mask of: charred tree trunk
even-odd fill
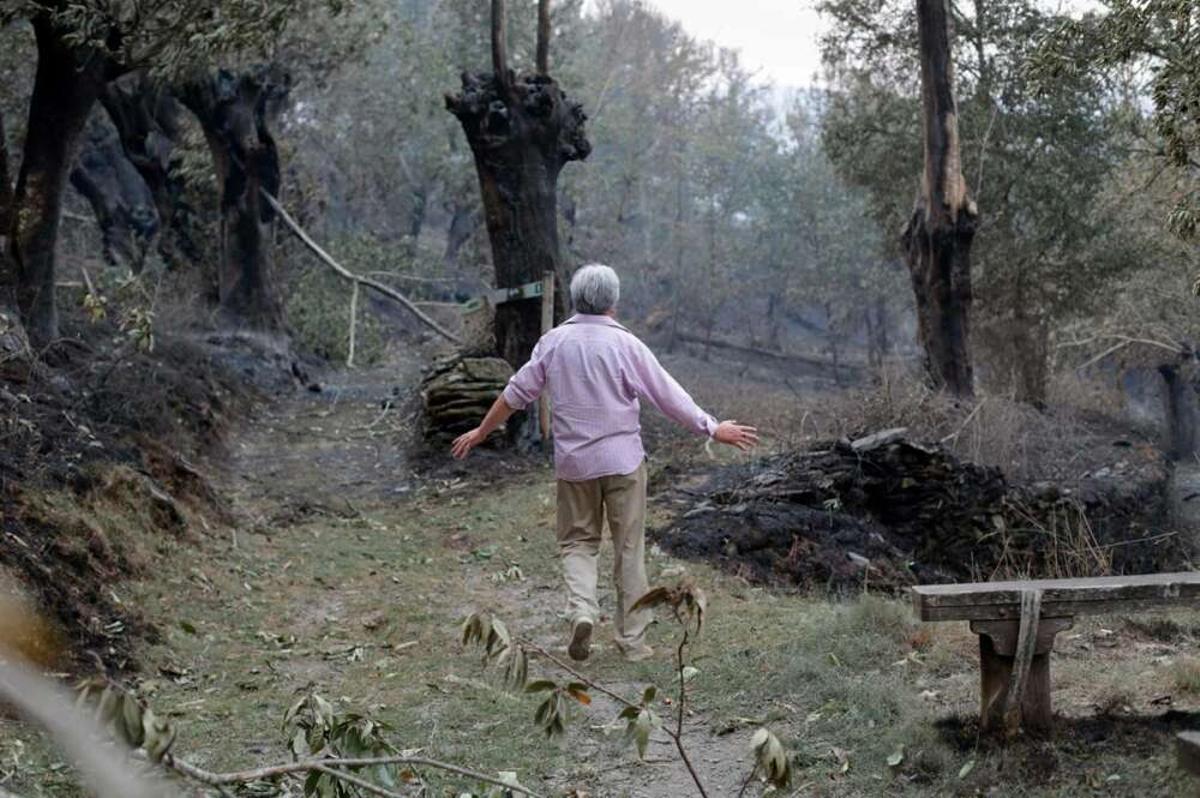
[[[38,65],[30,104],[28,132],[9,219],[9,265],[4,279],[15,291],[16,302],[28,336],[34,347],[43,347],[58,337],[58,316],[55,298],[56,246],[64,192],[81,136],[104,81],[105,62],[98,55],[81,64],[75,49],[63,42],[47,12],[32,17],[38,51]]]
[[[129,269],[140,274],[148,253],[159,231],[159,219],[153,197],[138,171],[127,158],[117,133],[100,115],[93,115],[88,125],[85,142],[70,177],[72,185],[89,201],[101,229],[105,259],[109,264]]]
[[[917,0],[923,104],[924,147],[924,173],[913,211],[902,235],[915,296],[920,341],[925,353],[925,370],[932,385],[956,396],[967,397],[973,395],[973,372],[969,349],[969,317],[972,302],[970,248],[978,220],[976,205],[970,198],[962,173],[947,14],[945,0]]]
[[[99,99],[116,128],[126,157],[140,175],[152,197],[159,221],[159,251],[165,263],[170,266],[177,265],[181,257],[193,261],[200,259],[199,249],[183,222],[191,213],[184,196],[185,187],[177,172],[171,169],[172,159],[180,133],[180,104],[168,89],[142,72],[133,72],[105,85]]]
[[[260,188],[275,197],[280,187],[280,167],[277,149],[270,128],[278,117],[290,89],[290,76],[273,66],[256,66],[238,74],[224,70],[186,84],[179,90],[180,101],[198,117],[214,161],[220,196],[221,234],[217,281],[219,304],[226,317],[234,323],[261,329],[278,329],[283,324],[283,312],[276,286],[272,229],[274,213],[260,193]]]
[[[450,214],[450,221],[446,236],[446,245],[443,261],[448,269],[457,271],[459,264],[459,253],[462,247],[474,234],[479,225],[480,220],[477,209],[473,203],[461,203],[457,202],[447,204],[446,209]]]
[[[417,253],[417,242],[424,226],[428,208],[428,186],[422,185],[411,193],[411,204],[408,214],[408,227],[407,234],[413,255]]]
[[[1012,346],[1014,361],[1014,399],[1028,403],[1039,409],[1046,407],[1049,372],[1049,332],[1045,324],[1019,313],[1014,321]]]
[[[1169,457],[1175,461],[1193,460],[1200,452],[1200,371],[1195,354],[1187,353],[1174,363],[1160,365],[1159,370],[1165,382],[1165,406],[1167,426],[1165,443]]]
[[[545,72],[546,65],[539,55],[539,73],[516,76],[507,68],[504,0],[492,0],[493,73],[489,74],[463,74],[461,93],[446,96],[446,108],[458,118],[473,152],[483,201],[484,215],[492,250],[497,287],[505,288],[542,280],[544,273],[553,272],[559,286],[567,284],[558,234],[556,180],[567,162],[586,158],[591,148],[584,131],[586,116],[580,104],[570,99]],[[496,345],[501,355],[516,368],[526,362],[540,334],[540,302],[533,300],[500,304],[495,317]],[[538,53],[545,53],[545,40],[538,44]]]
[[[7,142],[6,131],[2,109],[0,109],[0,238],[6,237],[9,229],[9,214],[13,200],[9,153]],[[0,252],[1,259],[4,252]]]

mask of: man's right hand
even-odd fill
[[[719,423],[713,434],[713,438],[718,442],[735,447],[743,451],[748,451],[758,444],[759,440],[756,428],[738,423],[736,420],[726,420]]]
[[[452,454],[455,459],[464,459],[470,452],[473,448],[483,442],[487,438],[480,427],[476,427],[455,439],[452,445]]]

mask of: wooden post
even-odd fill
[[[971,621],[971,630],[979,635],[981,686],[981,731],[986,733],[1006,728],[1006,711],[1009,707],[1008,694],[1013,687],[1021,625],[1018,619]],[[1034,640],[1032,656],[1019,689],[1024,693],[1018,699],[1015,695],[1009,721],[1009,729],[1022,728],[1031,735],[1046,736],[1051,732],[1053,716],[1050,687],[1049,657],[1056,634],[1073,626],[1073,618],[1043,618],[1037,626],[1036,633],[1029,636]]]
[[[553,326],[555,280],[553,271],[548,271],[543,275],[541,306],[541,336],[547,334]],[[548,441],[551,436],[551,423],[549,399],[547,392],[543,391],[539,399],[539,416],[541,436],[543,441]]]
[[[356,327],[357,309],[359,293],[359,285],[356,281],[353,285],[350,307],[348,351],[346,365],[353,368],[356,344]]]

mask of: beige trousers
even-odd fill
[[[599,609],[597,598],[598,562],[603,526],[606,516],[614,548],[614,580],[617,596],[617,605],[614,620],[616,643],[623,648],[639,644],[651,617],[649,611],[628,612],[628,608],[648,591],[644,560],[647,472],[645,462],[632,474],[608,476],[577,482],[557,480],[557,536],[568,595],[568,611],[572,624],[582,616],[598,621]]]

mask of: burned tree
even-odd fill
[[[76,165],[70,175],[71,183],[90,204],[101,229],[105,261],[112,265],[126,268],[139,274],[159,230],[159,220],[153,197],[138,171],[127,158],[118,135],[102,114],[95,114],[88,124],[86,138]]]
[[[9,210],[13,202],[9,160],[9,156],[3,112],[0,108],[0,237],[4,237],[7,233],[9,226]],[[0,260],[4,253],[0,252]]]
[[[969,350],[969,318],[972,300],[970,250],[978,219],[975,203],[970,199],[961,166],[956,104],[953,93],[953,71],[945,0],[917,0],[924,129],[924,172],[915,205],[902,236],[916,301],[919,338],[925,353],[925,368],[931,384],[956,396],[967,397],[973,395],[973,372]]]
[[[175,265],[181,257],[194,261],[199,258],[199,248],[181,222],[191,211],[183,198],[184,184],[177,170],[172,170],[171,164],[181,132],[181,107],[176,98],[166,86],[154,80],[144,71],[133,71],[105,85],[100,100],[117,131],[125,157],[140,175],[152,197],[159,222],[158,249],[165,263]]]
[[[557,179],[562,168],[570,161],[586,159],[591,148],[584,131],[586,116],[580,104],[569,99],[548,73],[548,49],[550,33],[549,0],[540,0],[535,73],[516,75],[507,66],[505,0],[493,0],[491,9],[492,73],[463,73],[461,93],[446,96],[446,107],[459,119],[473,153],[483,201],[485,221],[491,245],[497,288],[509,288],[541,280],[546,273],[554,273],[559,285],[566,284],[557,228]],[[525,363],[541,332],[539,302],[529,300],[502,304],[496,312],[495,333],[498,352],[515,367]],[[559,313],[566,309],[560,301]]]
[[[220,247],[217,281],[220,307],[232,322],[262,329],[274,329],[282,324],[282,306],[276,291],[272,231],[274,212],[259,190],[277,196],[280,180],[279,156],[271,129],[290,90],[290,76],[274,65],[260,65],[235,73],[225,70],[187,82],[179,89],[179,101],[195,114],[200,123],[213,158],[220,197]]]
[[[63,31],[56,28],[50,11],[44,10],[31,17],[38,50],[38,62],[29,111],[27,136],[8,223],[8,262],[0,278],[1,288],[13,289],[22,322],[34,347],[43,347],[58,338],[58,314],[55,300],[56,244],[64,193],[82,134],[110,66],[103,54],[86,52],[65,42]]]

